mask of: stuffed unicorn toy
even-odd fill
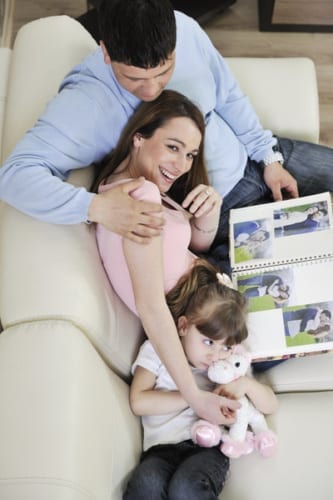
[[[217,445],[222,441],[220,449],[225,455],[231,458],[237,458],[243,455],[249,454],[254,450],[258,451],[263,457],[268,457],[272,456],[276,448],[277,440],[275,433],[269,430],[267,423],[263,414],[257,410],[247,397],[244,396],[239,399],[241,406],[236,412],[236,419],[234,423],[229,426],[229,431],[223,430],[218,426],[210,423],[204,420],[199,420],[193,425],[191,430],[192,440],[197,444],[204,447],[211,447]],[[251,354],[241,345],[236,345],[228,358],[216,362],[211,365],[208,370],[208,376],[210,380],[219,384],[226,384],[248,373],[251,361]]]

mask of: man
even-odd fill
[[[93,194],[65,183],[69,171],[100,161],[115,145],[123,127],[140,102],[154,100],[166,86],[184,93],[200,107],[205,116],[207,133],[205,152],[211,183],[224,197],[220,227],[213,246],[214,261],[224,260],[227,255],[228,211],[233,207],[259,203],[269,197],[279,201],[284,194],[294,197],[333,189],[333,149],[285,139],[277,140],[270,131],[263,130],[247,98],[242,92],[224,60],[214,47],[205,33],[194,20],[179,12],[174,13],[169,0],[105,0],[100,7],[102,41],[98,50],[70,72],[64,80],[57,95],[35,126],[18,144],[0,171],[0,198],[20,210],[42,220],[63,224],[74,224],[86,221],[99,222],[109,229],[140,243],[146,242],[162,230],[163,220],[157,205],[136,203],[128,194],[140,181],[132,182],[101,194]]]
[[[321,229],[320,225],[323,217],[327,215],[327,209],[319,209],[308,214],[306,218],[302,221],[288,224],[282,223],[280,227],[275,228],[275,235],[277,235],[277,229],[281,231],[278,235],[283,236],[312,232],[316,230]],[[328,228],[329,223],[327,223]]]
[[[258,221],[244,221],[234,225],[234,244],[235,248],[243,246],[252,247],[252,243],[255,247],[258,244],[262,243],[268,239],[270,235],[268,231],[266,231]]]
[[[283,311],[283,317],[286,336],[294,336],[300,332],[307,332],[315,336],[322,334],[326,335],[329,331],[331,326],[331,312],[327,309],[321,309],[318,307],[306,307],[298,309]],[[292,331],[290,322],[294,322],[296,325]]]
[[[273,299],[276,305],[278,306],[285,303],[289,298],[290,287],[284,283],[283,279],[277,275],[268,274],[264,273],[248,277],[240,277],[237,281],[238,287],[246,287],[240,291],[248,298],[257,297],[261,297],[265,295],[270,295]]]

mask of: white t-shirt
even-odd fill
[[[178,443],[191,438],[190,430],[192,425],[198,418],[191,408],[187,408],[178,412],[174,412],[166,414],[149,416],[143,416],[141,420],[143,425],[144,435],[143,449],[146,450],[151,447],[158,444],[165,444]],[[157,355],[151,343],[148,340],[144,342],[132,367],[132,373],[134,373],[136,367],[140,366],[148,370],[156,376],[155,390],[171,391],[178,390],[173,380]],[[212,391],[215,384],[210,381],[207,377],[207,371],[191,368],[197,384],[200,389]]]

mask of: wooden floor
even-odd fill
[[[237,0],[233,6],[217,18],[211,21],[205,28],[216,47],[224,56],[243,56],[272,57],[305,56],[312,58],[315,63],[318,80],[321,126],[320,142],[333,147],[333,33],[258,32],[257,0]],[[281,85],[283,85],[283,75],[281,75]]]
[[[328,25],[333,25],[333,4],[332,0],[317,0],[313,1],[307,0],[275,0],[274,6],[273,17],[272,21],[277,24],[305,24]]]
[[[215,45],[223,55],[228,56],[286,57],[291,56],[308,56],[314,60],[317,72],[320,103],[321,127],[320,142],[333,147],[333,33],[323,33],[259,32],[258,27],[257,0],[236,0],[235,4],[226,11],[208,22],[204,27]],[[66,14],[76,17],[86,10],[86,0],[15,0],[13,27],[13,38],[21,25],[30,20],[51,15]],[[281,85],[284,85],[283,75],[281,75]]]

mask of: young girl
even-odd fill
[[[106,272],[115,290],[132,311],[139,315],[145,331],[157,354],[174,380],[183,398],[198,416],[216,424],[231,423],[233,419],[232,411],[240,405],[234,400],[202,390],[197,385],[190,369],[179,339],[177,328],[166,301],[165,295],[192,266],[196,258],[189,248],[196,252],[207,251],[213,241],[218,225],[221,203],[221,196],[209,185],[203,157],[203,148],[205,124],[200,110],[184,96],[174,91],[163,91],[156,100],[141,104],[126,126],[115,149],[96,182],[99,187],[98,197],[108,197],[108,190],[121,185],[130,179],[144,178],[142,186],[131,193],[135,199],[160,203],[165,221],[163,232],[144,245],[120,236],[101,225],[97,225],[97,241]],[[164,205],[165,194],[181,185],[185,197],[179,210]]]
[[[229,460],[220,450],[218,446],[210,448],[202,448],[192,442],[189,429],[198,418],[183,397],[149,341],[145,341],[132,368],[134,374],[130,394],[131,407],[135,414],[142,416],[144,435],[144,450],[140,463],[135,470],[124,495],[124,500],[145,500],[174,499],[207,500],[217,499],[223,487],[229,467]],[[231,346],[244,340],[247,336],[245,299],[241,294],[225,285],[222,277],[213,266],[198,258],[192,268],[167,295],[168,304],[177,327],[181,343],[187,359],[198,385],[203,389],[213,390],[212,384],[207,378],[207,370],[212,362],[227,357]],[[276,407],[276,399],[272,389],[261,384],[251,377],[241,377],[238,382],[233,382],[233,389],[239,397],[246,394],[260,411],[267,413],[273,412]]]

